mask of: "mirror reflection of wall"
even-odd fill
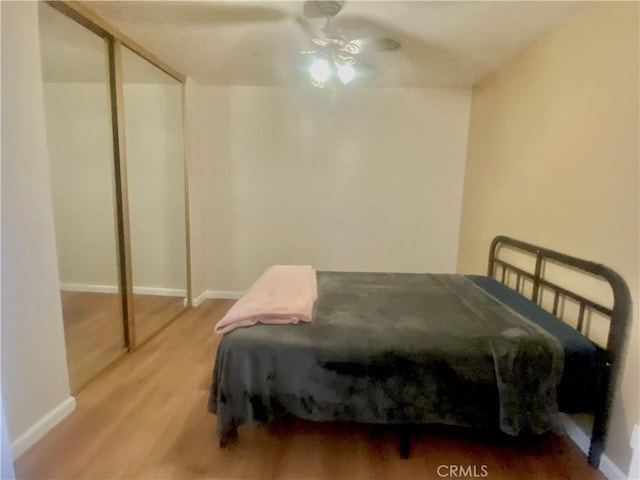
[[[135,343],[139,344],[180,313],[186,305],[187,289],[185,218],[184,142],[183,131],[182,84],[127,48],[122,48],[125,136],[133,291],[133,304],[135,328]]]
[[[39,4],[42,64],[48,148],[63,316],[71,388],[75,393],[94,376],[126,351],[121,300],[119,290],[115,201],[113,140],[107,62],[107,41],[44,3]]]

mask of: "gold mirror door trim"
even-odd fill
[[[124,121],[124,105],[122,67],[121,44],[119,40],[113,40],[110,44],[110,57],[111,97],[115,160],[116,168],[116,182],[118,194],[119,238],[118,244],[120,253],[119,262],[119,271],[123,308],[123,323],[127,348],[131,351],[132,346],[136,346],[135,327],[133,316],[133,300],[130,231],[130,225],[128,195],[128,186],[126,160],[126,141]]]
[[[185,204],[185,216],[186,266],[186,279],[187,283],[186,288],[187,307],[193,307],[191,276],[191,248],[189,201],[190,197],[189,192],[189,171],[187,159],[188,159],[188,149],[187,120],[186,107],[187,103],[186,92],[186,83],[182,82],[181,86],[182,102],[183,145],[184,151],[184,182]]]

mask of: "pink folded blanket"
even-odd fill
[[[316,272],[314,268],[309,266],[275,265],[268,268],[256,281],[241,299],[239,299],[221,320],[215,326],[216,333],[224,334],[236,328],[251,326],[258,323],[273,324],[295,324],[300,321],[311,322],[313,305],[317,297],[317,287]]]

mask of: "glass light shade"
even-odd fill
[[[355,77],[356,73],[355,69],[350,65],[343,65],[338,68],[338,75],[343,84],[345,85],[349,83]]]
[[[310,68],[310,73],[313,79],[319,82],[325,82],[330,76],[332,72],[329,64],[326,60],[322,59],[316,59]]]

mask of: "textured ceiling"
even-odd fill
[[[572,2],[475,2],[379,1],[375,2],[350,0],[333,22],[349,38],[386,35],[398,39],[402,45],[399,51],[372,53],[367,59],[377,67],[378,74],[366,80],[374,85],[402,87],[414,86],[451,87],[468,87],[477,83],[546,31],[578,9],[582,3]],[[207,1],[149,1],[83,2],[89,7],[179,71],[201,83],[223,85],[286,85],[304,78],[304,57],[298,53],[312,45],[294,19],[303,15],[303,2],[257,2],[212,0]],[[321,19],[310,20],[319,27],[325,22]]]

